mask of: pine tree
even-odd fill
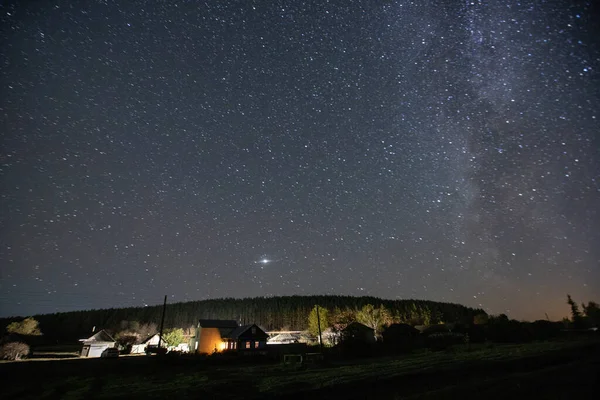
[[[567,296],[567,304],[569,304],[571,308],[571,314],[572,318],[571,320],[575,329],[581,329],[583,326],[583,319],[579,310],[578,304],[574,302],[569,294]]]

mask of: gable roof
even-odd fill
[[[143,344],[145,344],[155,337],[157,337],[157,335],[160,339],[160,335],[161,334],[157,333],[156,334],[149,336],[144,340],[140,343]],[[164,338],[162,340],[164,343]]]
[[[90,337],[86,339],[82,339],[79,341],[88,342],[115,342],[115,340],[104,330],[100,330],[100,331]]]
[[[250,329],[250,328],[255,327],[260,330],[263,334],[264,336],[268,336],[268,335],[263,329],[259,327],[255,324],[249,324],[251,325],[247,325],[241,326],[231,332],[228,336],[228,338],[235,339],[239,338],[240,336]]]

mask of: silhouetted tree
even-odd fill
[[[583,309],[587,324],[592,327],[600,327],[600,308],[598,304],[590,300],[587,305],[583,304]]]
[[[569,294],[567,294],[567,305],[568,303],[571,309],[571,318],[572,324],[574,329],[579,329],[583,328],[584,322],[580,311],[578,305],[574,302]]]

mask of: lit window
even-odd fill
[[[251,343],[250,341],[246,341],[245,343],[245,347],[246,349],[250,349],[251,347]]]
[[[257,341],[255,341],[254,348],[259,348],[259,342]]]

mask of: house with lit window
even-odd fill
[[[235,331],[233,331],[228,339],[228,346],[238,350],[238,352],[249,352],[266,350],[268,335],[264,330],[255,324],[239,326]]]
[[[207,320],[201,319],[198,323],[195,336],[192,339],[191,348],[193,352],[210,354],[230,350],[241,352],[265,349],[268,336],[266,332],[255,324],[239,326],[237,322],[233,320]]]
[[[238,328],[238,323],[234,320],[216,320],[200,319],[197,325],[195,335],[191,341],[191,348],[193,352],[210,354],[227,350],[230,345],[228,340],[231,336],[231,333]]]

